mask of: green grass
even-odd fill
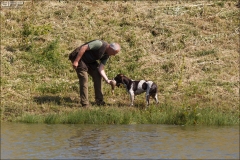
[[[185,1],[181,2],[175,1],[120,1],[105,0],[99,1],[35,1],[31,3],[24,3],[23,8],[13,9],[2,8],[0,13],[1,21],[1,117],[1,121],[20,121],[28,123],[73,123],[118,124],[147,123],[185,125],[229,125],[238,123],[239,117],[239,55],[238,51],[239,43],[238,39],[239,17],[239,11],[234,0],[226,1]],[[153,80],[159,87],[159,94],[160,105],[156,106],[151,102],[151,107],[145,111],[145,94],[136,97],[135,106],[129,109],[129,96],[124,88],[115,88],[115,95],[112,95],[110,86],[104,83],[103,88],[104,98],[108,105],[102,108],[93,105],[90,110],[84,110],[80,108],[78,78],[68,58],[69,53],[83,43],[93,39],[102,39],[108,42],[118,42],[121,46],[121,52],[116,56],[111,58],[105,68],[107,74],[110,79],[121,73],[135,80],[142,79]],[[93,84],[90,77],[89,86],[89,93],[90,103],[94,102],[94,95]]]
[[[215,125],[219,126],[226,125],[238,125],[239,121],[238,113],[227,111],[219,111],[215,109],[211,108],[188,107],[184,107],[180,108],[171,106],[163,105],[159,106],[151,105],[148,109],[144,110],[137,109],[133,108],[127,108],[105,107],[101,107],[103,108],[96,107],[89,109],[80,109],[73,112],[57,113],[48,114],[44,115],[36,115],[26,114],[22,117],[16,121],[27,123],[41,123],[54,124],[58,123],[67,124],[158,124],[181,125]]]

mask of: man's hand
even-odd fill
[[[78,61],[74,61],[72,65],[74,69],[77,69],[78,65]]]
[[[89,50],[89,48],[88,44],[86,44],[82,46],[81,47],[75,60],[72,65],[74,69],[77,69],[79,60],[81,59],[83,54],[84,54],[86,50]]]
[[[111,80],[110,81],[109,79],[105,81],[107,82],[105,83],[110,84]]]

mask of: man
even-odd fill
[[[102,88],[102,78],[107,82],[105,83],[110,84],[111,80],[109,80],[104,70],[104,66],[105,66],[107,61],[109,58],[109,56],[115,56],[120,50],[121,49],[119,44],[118,43],[114,43],[108,44],[107,42],[100,40],[94,40],[84,44],[77,48],[69,55],[69,59],[71,60],[73,68],[76,70],[77,75],[79,79],[80,91],[80,101],[83,107],[89,107],[88,90],[88,74],[92,77],[94,85],[95,96],[95,100],[97,105],[104,105],[105,103],[103,99]],[[98,62],[99,60],[100,64]]]

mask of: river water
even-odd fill
[[[151,125],[147,124],[135,125],[91,125],[73,124],[75,125],[59,124],[52,125],[44,124],[33,124],[11,123],[1,123],[1,159],[88,159],[172,159],[239,159],[239,126],[223,127],[212,127],[194,126],[188,127],[184,126],[162,125]]]

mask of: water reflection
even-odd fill
[[[187,127],[179,126],[157,125],[65,125],[27,124],[3,123],[1,127],[1,158],[6,159],[18,159],[22,158],[27,159],[42,158],[40,159],[48,158],[59,159],[63,158],[72,159],[76,158],[79,159],[89,158],[94,159],[105,159],[109,158],[114,159],[141,159],[151,158],[156,159],[175,158],[179,159],[186,158],[184,159],[196,158],[207,159],[211,158],[216,159],[239,159],[239,127]]]

